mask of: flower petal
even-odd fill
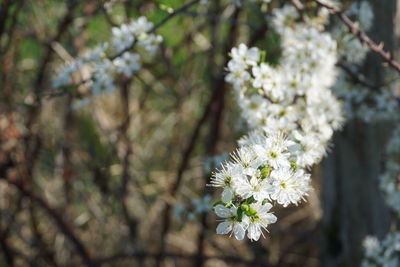
[[[215,210],[216,215],[219,217],[223,218],[227,218],[231,216],[230,209],[225,207],[226,206],[221,205],[217,205],[214,210]]]
[[[238,240],[243,240],[245,235],[245,230],[243,226],[241,224],[237,223],[233,228],[235,238]]]
[[[216,233],[219,234],[228,234],[232,229],[232,224],[229,222],[226,221],[224,222],[219,223],[216,229]]]

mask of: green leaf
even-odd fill
[[[221,205],[225,206],[227,204],[220,200],[218,202],[217,200],[214,204],[213,202],[213,208],[217,206],[217,205]]]
[[[255,202],[256,202],[256,201],[252,195],[251,197],[247,198],[246,201],[247,204],[251,204]]]

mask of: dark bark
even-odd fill
[[[356,120],[350,120],[341,132],[337,133],[334,139],[334,147],[323,164],[322,196],[324,213],[322,221],[322,229],[323,233],[321,254],[322,258],[321,266],[359,266],[363,255],[362,241],[366,235],[376,235],[382,238],[389,229],[390,215],[380,191],[378,178],[382,170],[382,164],[385,147],[391,132],[393,123],[387,121],[367,124]],[[374,8],[375,19],[370,35],[376,42],[384,42],[386,50],[394,51],[394,21],[396,10],[396,0],[374,0],[370,2]],[[373,84],[382,84],[384,70],[381,58],[377,55],[370,52],[363,67],[363,73]]]

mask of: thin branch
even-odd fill
[[[373,41],[366,33],[359,28],[358,24],[354,22],[346,15],[345,15],[343,11],[329,4],[324,1],[318,0],[312,0],[317,4],[328,9],[330,13],[337,16],[347,27],[350,32],[354,35],[364,44],[368,46],[371,50],[380,55],[382,59],[394,69],[400,73],[400,64],[394,60],[393,55],[389,52],[385,51],[383,43],[378,44]]]
[[[6,23],[11,6],[13,3],[13,1],[9,0],[5,0],[7,1],[3,1],[3,2],[0,6],[0,37],[1,37],[4,31]]]
[[[169,21],[176,16],[184,12],[199,2],[201,0],[194,0],[182,6],[174,11],[160,21],[160,22],[153,26],[153,27],[149,32],[149,33],[153,33],[157,31],[158,29]],[[110,60],[114,60],[116,58],[120,56],[126,52],[130,50],[136,45],[136,41],[131,44],[131,45],[115,55],[110,57]]]
[[[154,28],[150,31],[153,32],[154,32],[171,19],[177,15],[184,12],[194,5],[201,1],[199,0],[194,0],[190,2],[177,9],[173,12],[171,13],[154,26]]]
[[[14,266],[15,259],[13,250],[12,249],[8,243],[7,235],[2,231],[0,229],[0,246],[2,253],[4,256],[5,263],[10,266]]]
[[[117,254],[107,257],[96,259],[95,262],[99,265],[103,265],[103,264],[115,262],[117,260],[136,258],[140,259],[146,258],[150,259],[159,258],[171,258],[191,260],[195,260],[201,258],[205,261],[208,260],[220,260],[224,262],[238,263],[243,264],[247,266],[257,266],[270,267],[274,266],[258,260],[248,260],[238,257],[227,255],[203,255],[201,256],[197,254],[193,255],[173,253],[163,253],[163,254],[147,252],[138,252],[134,253],[123,253]]]
[[[169,21],[176,16],[184,12],[199,2],[201,0],[194,0],[190,2],[177,9],[164,18],[152,28],[149,32],[149,33],[153,33],[157,31],[158,29]],[[120,56],[126,52],[132,50],[135,46],[137,44],[136,39],[131,45],[120,52],[114,55],[109,57],[110,60],[113,60]],[[55,91],[57,92],[52,92],[45,94],[40,94],[43,96],[50,98],[63,96],[69,93],[65,91]],[[83,84],[91,81],[91,78],[80,81],[76,86],[79,86]]]
[[[53,54],[52,43],[60,40],[67,30],[69,26],[73,21],[74,17],[74,13],[80,1],[72,0],[68,1],[68,10],[61,21],[57,27],[56,34],[45,44],[44,51],[44,55],[42,60],[39,65],[38,70],[35,81],[33,82],[34,100],[34,105],[30,108],[26,124],[26,128],[30,135],[27,135],[25,142],[26,142],[26,152],[27,158],[31,159],[28,165],[28,169],[32,170],[32,169],[37,158],[33,153],[33,151],[37,151],[39,150],[37,145],[40,140],[38,136],[31,131],[35,122],[40,113],[41,107],[39,104],[40,100],[40,94],[43,90],[43,86],[46,76],[49,65]]]
[[[122,145],[125,149],[123,156],[121,158],[121,162],[123,170],[121,180],[121,206],[123,215],[127,225],[129,229],[129,232],[132,242],[134,242],[136,238],[137,234],[137,221],[130,216],[128,206],[127,204],[128,190],[129,183],[132,177],[130,170],[130,160],[133,153],[132,143],[129,137],[129,129],[131,124],[130,101],[130,92],[129,87],[132,81],[132,78],[123,79],[120,93],[120,97],[122,110],[122,114],[123,121],[120,127],[120,141]]]
[[[198,121],[192,133],[191,137],[187,146],[183,153],[182,160],[179,166],[177,174],[174,182],[171,187],[169,191],[169,196],[175,196],[181,184],[184,172],[189,164],[189,160],[194,149],[197,141],[200,135],[200,131],[204,125],[210,113],[212,104],[213,102],[211,98],[209,102],[206,107],[202,116]],[[162,218],[163,218],[161,232],[161,245],[160,249],[161,253],[158,255],[161,256],[164,254],[166,245],[166,236],[169,231],[170,225],[172,205],[171,203],[167,203],[163,213]],[[161,258],[158,258],[158,264],[160,264]]]
[[[8,183],[13,185],[26,197],[35,202],[48,213],[48,214],[55,222],[60,231],[69,239],[74,246],[77,253],[82,259],[84,264],[87,266],[97,266],[91,259],[90,255],[88,251],[81,241],[77,236],[73,230],[62,218],[61,214],[59,214],[57,210],[50,206],[44,199],[37,195],[21,183],[17,181],[6,180]]]
[[[353,70],[347,65],[341,62],[338,62],[336,65],[349,75],[348,76],[354,81],[352,82],[354,82],[364,86],[368,88],[376,91],[380,91],[381,89],[381,87],[377,85],[372,84],[372,82],[366,79],[364,75]]]
[[[224,78],[224,67],[219,68],[218,76],[214,77],[212,90],[216,92],[211,111],[213,115],[210,125],[209,139],[208,142],[205,157],[216,155],[218,142],[220,140],[222,127],[223,115],[225,107],[226,85]],[[223,53],[225,57],[223,65],[226,66],[230,59],[229,52],[234,45],[237,37],[238,28],[238,24],[231,23],[227,40],[224,47]],[[201,216],[201,225],[198,236],[197,245],[197,252],[201,257],[205,252],[205,240],[208,227],[207,220],[207,213],[203,213]],[[205,174],[204,181],[203,195],[205,195],[209,189],[205,186],[209,178],[207,173]],[[204,262],[203,258],[199,257],[196,263],[196,267],[200,267],[204,266]],[[232,18],[238,19],[240,15],[240,9],[236,8]],[[215,58],[210,58],[210,64],[214,59]]]

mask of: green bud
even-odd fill
[[[272,167],[270,166],[265,166],[260,170],[261,172],[261,179],[265,179],[265,178],[269,177],[272,170]]]
[[[291,167],[295,170],[298,169],[298,165],[294,162],[290,162]]]
[[[247,212],[249,209],[250,208],[248,204],[243,204],[241,207],[244,212]]]
[[[246,215],[252,217],[250,216],[255,216],[257,213],[257,211],[250,207],[246,213],[245,212]]]
[[[266,51],[262,50],[261,52],[260,50],[260,62],[265,62],[266,56]]]

